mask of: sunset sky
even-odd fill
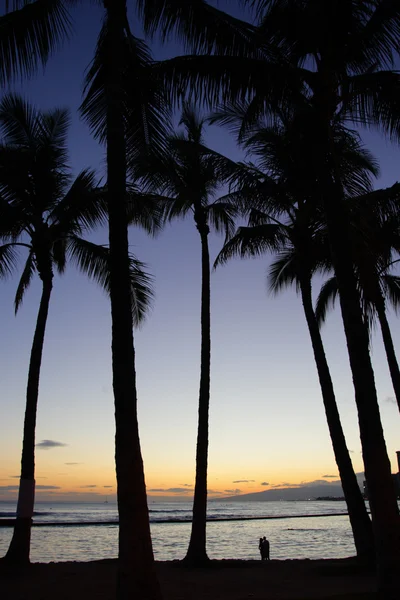
[[[315,365],[300,300],[292,289],[275,298],[267,294],[266,273],[269,258],[232,262],[212,274],[212,375],[210,417],[209,484],[210,498],[259,491],[278,485],[289,485],[323,479],[330,482],[337,472],[325,418]],[[102,500],[115,496],[114,451],[114,427],[110,340],[111,329],[109,301],[102,291],[70,267],[64,276],[55,278],[42,364],[37,425],[36,479],[38,500]],[[135,336],[136,345],[140,430],[148,493],[152,496],[188,497],[193,493],[200,353],[200,239],[191,219],[170,225],[154,240],[134,228],[130,233],[131,250],[147,264],[155,279],[155,302],[147,321]],[[17,499],[25,394],[29,357],[41,290],[38,279],[28,291],[18,315],[14,317],[13,304],[18,275],[0,283],[1,304],[0,325],[2,340],[0,347],[0,500]],[[91,61],[103,10],[88,2],[74,9],[75,34],[50,61],[45,72],[10,89],[21,91],[41,108],[64,107],[71,108],[70,159],[75,174],[84,167],[95,167],[101,177],[105,174],[104,150],[93,139],[76,112],[82,97],[84,71]],[[356,472],[363,471],[356,408],[339,309],[328,316],[323,335],[345,433]],[[393,473],[397,471],[396,450],[400,449],[400,421],[379,332],[377,327],[372,340],[372,355],[386,440]],[[375,186],[387,187],[399,179],[400,150],[377,134],[366,131],[364,141],[380,161],[382,174]],[[235,159],[241,158],[233,139],[223,130],[213,127],[207,134],[207,144]],[[180,51],[178,44],[162,45],[158,41],[151,43],[156,58],[170,57]],[[238,16],[242,14],[233,0],[219,1],[218,6]],[[400,322],[391,312],[390,319],[394,341],[398,347]],[[222,246],[222,238],[210,236],[212,261]],[[107,230],[98,230],[91,238],[99,243],[107,243]],[[317,294],[322,280],[315,279],[314,290]]]

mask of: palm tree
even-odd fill
[[[279,126],[263,127],[260,122],[243,140],[244,148],[258,158],[257,164],[252,164],[250,172],[239,174],[241,186],[233,195],[249,216],[249,227],[239,227],[236,233],[225,245],[215,262],[215,266],[237,255],[242,257],[257,256],[266,252],[273,252],[278,255],[268,271],[271,291],[278,292],[285,286],[294,284],[301,296],[313,349],[329,431],[347,505],[358,557],[371,562],[374,555],[374,544],[371,524],[352,464],[341,423],[329,368],[313,307],[312,296],[312,277],[315,271],[326,266],[329,255],[323,218],[313,186],[312,168],[307,163],[306,136],[295,137],[291,129],[291,122],[283,121]],[[338,128],[336,135],[336,145],[341,147],[340,164],[348,189],[354,192],[368,188],[370,184],[370,172],[376,174],[376,167],[370,155],[360,147],[359,140]],[[241,115],[247,106],[232,106],[218,115],[218,119],[234,128],[241,127]],[[300,172],[302,176],[301,190],[298,183]]]
[[[198,565],[208,562],[206,547],[207,485],[208,460],[211,347],[210,280],[210,262],[208,238],[211,227],[217,232],[225,233],[226,239],[234,232],[234,218],[236,211],[233,206],[215,197],[223,182],[223,173],[231,171],[234,167],[231,161],[204,145],[204,131],[205,119],[200,117],[192,106],[186,105],[183,109],[179,125],[183,125],[183,132],[169,137],[166,156],[146,156],[132,165],[133,170],[143,183],[147,191],[158,193],[170,204],[165,217],[170,220],[192,214],[200,237],[201,247],[201,354],[197,444],[196,451],[196,472],[191,535],[185,562]]]
[[[341,309],[354,385],[364,463],[376,541],[379,590],[388,597],[396,597],[395,581],[400,562],[400,519],[379,410],[374,376],[369,351],[369,342],[352,265],[350,236],[345,215],[344,190],[333,145],[332,125],[337,122],[377,127],[395,138],[400,134],[400,73],[393,71],[393,62],[400,46],[400,4],[389,0],[327,0],[322,3],[316,0],[246,0],[246,4],[256,9],[259,20],[253,38],[253,48],[258,48],[258,56],[233,47],[230,39],[212,56],[173,59],[160,66],[172,97],[178,98],[187,87],[209,102],[250,99],[249,110],[243,119],[242,132],[262,115],[268,114],[272,120],[284,107],[297,116],[301,127],[307,122],[308,133],[314,137],[309,158],[315,167],[315,182],[321,193],[340,296]],[[167,30],[173,16],[157,13],[153,22]],[[192,46],[197,45],[199,37],[194,29]]]
[[[145,482],[137,419],[137,396],[134,346],[130,294],[127,194],[127,154],[132,160],[137,153],[150,146],[159,150],[163,148],[167,127],[168,108],[156,78],[150,76],[152,60],[146,45],[132,35],[127,16],[126,0],[104,0],[105,15],[94,58],[87,80],[87,94],[82,107],[82,112],[97,137],[106,144],[107,168],[107,196],[110,260],[110,289],[112,328],[112,364],[116,430],[115,449],[119,522],[119,553],[117,583],[117,596],[119,600],[130,598],[135,593],[152,600],[160,599],[161,593],[155,571],[150,532]]]
[[[384,598],[397,597],[395,579],[400,563],[400,518],[380,416],[373,370],[369,350],[368,332],[364,322],[351,253],[350,231],[347,218],[343,183],[338,166],[338,157],[333,144],[332,127],[337,120],[369,126],[374,125],[393,135],[399,134],[399,103],[400,75],[392,71],[393,60],[400,46],[400,4],[382,0],[353,2],[329,0],[323,4],[309,0],[259,0],[255,3],[262,14],[261,26],[266,36],[280,47],[288,64],[294,68],[299,80],[296,90],[299,94],[297,101],[291,103],[303,126],[305,120],[314,142],[310,159],[316,167],[317,184],[321,193],[335,272],[339,288],[341,309],[355,391],[355,396],[359,419],[360,435],[377,551],[378,588]]]
[[[399,305],[399,278],[390,273],[390,268],[395,262],[400,247],[399,238],[398,203],[400,185],[396,184],[389,188],[376,191],[361,197],[352,202],[351,211],[351,225],[352,229],[351,242],[353,250],[354,267],[363,309],[364,319],[370,329],[377,317],[379,322],[395,395],[400,411],[400,372],[393,341],[386,313],[386,301],[390,301],[396,310]],[[333,307],[338,293],[337,278],[333,276],[325,282],[320,291],[317,301],[316,314],[319,325],[325,321],[329,304]]]
[[[28,254],[15,297],[15,308],[17,312],[34,275],[38,274],[42,282],[42,293],[31,352],[28,377],[21,469],[21,476],[15,530],[5,559],[19,564],[29,562],[31,522],[33,514],[35,482],[35,432],[42,353],[55,269],[63,274],[68,258],[104,288],[109,289],[109,249],[80,238],[83,233],[106,220],[106,207],[102,193],[95,185],[95,173],[89,170],[82,171],[72,182],[67,162],[67,134],[69,123],[69,111],[58,109],[47,112],[39,111],[18,96],[8,95],[0,102],[0,131],[2,135],[0,150],[0,233],[3,242],[0,251],[9,260],[18,248],[27,248]],[[149,282],[140,263],[132,258],[131,268],[133,304],[136,319],[141,319],[150,298]]]

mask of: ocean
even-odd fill
[[[350,526],[345,503],[341,501],[302,501],[226,502],[213,500],[208,503],[207,550],[210,559],[259,559],[258,540],[265,535],[270,541],[271,559],[295,559],[340,558],[355,555],[355,550]],[[42,525],[32,528],[31,557],[32,562],[73,561],[88,561],[116,557],[118,532],[116,503],[62,503],[36,502],[34,522]],[[188,502],[164,502],[150,501],[149,506],[153,547],[156,560],[167,560],[182,559],[185,555],[189,541],[192,504]],[[0,527],[0,557],[6,553],[12,534],[12,527]],[[15,514],[15,504],[0,502],[0,518],[13,518]],[[72,525],[81,522],[90,523],[83,526]],[[60,524],[55,527],[49,523]]]

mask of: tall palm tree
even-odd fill
[[[354,268],[363,308],[364,320],[370,328],[377,316],[379,322],[388,363],[397,402],[400,410],[400,370],[386,313],[387,300],[397,309],[399,305],[399,278],[389,272],[391,267],[396,261],[400,247],[398,205],[400,185],[396,184],[390,188],[376,191],[361,197],[352,202],[350,218],[352,230],[351,241],[353,250]],[[316,311],[317,320],[320,324],[325,321],[329,304],[333,307],[338,294],[337,278],[333,276],[325,282],[321,289],[317,300]]]
[[[297,89],[300,95],[293,107],[304,125],[305,120],[314,139],[314,151],[310,157],[316,168],[316,176],[322,198],[335,272],[339,288],[341,309],[355,391],[355,396],[359,419],[360,435],[377,551],[378,587],[384,598],[395,598],[397,594],[395,579],[400,563],[400,519],[380,415],[374,376],[369,350],[368,332],[364,322],[357,284],[353,269],[352,252],[343,184],[338,165],[338,157],[333,144],[332,125],[339,119],[344,124],[348,122],[380,127],[389,134],[398,135],[400,119],[399,101],[400,75],[392,70],[393,61],[400,45],[400,5],[386,0],[342,1],[329,0],[323,4],[310,0],[259,0],[254,2],[260,10],[262,28],[266,36],[280,47],[289,65],[294,67],[299,78]]]
[[[233,195],[249,216],[249,227],[240,227],[234,236],[227,242],[217,258],[215,265],[221,264],[233,256],[257,256],[266,252],[272,252],[278,256],[269,269],[270,290],[277,292],[287,285],[294,284],[301,296],[313,349],[329,431],[347,505],[357,553],[362,560],[372,561],[374,554],[374,544],[371,524],[352,464],[341,423],[329,368],[314,312],[312,298],[312,277],[317,268],[325,268],[329,255],[323,218],[315,193],[312,170],[307,163],[306,136],[296,137],[291,130],[291,122],[283,121],[280,126],[264,127],[260,124],[247,134],[243,146],[257,157],[257,164],[253,164],[249,173],[240,174],[241,186]],[[348,189],[354,192],[368,188],[370,184],[370,173],[376,173],[376,167],[369,154],[362,149],[357,137],[347,135],[339,128],[336,134],[336,144],[342,148],[339,157]],[[234,128],[241,127],[241,115],[246,106],[233,106],[219,114],[219,119]],[[300,172],[302,176],[301,190],[298,183]]]
[[[17,312],[34,275],[38,274],[42,283],[42,293],[29,363],[21,468],[21,475],[15,529],[6,558],[10,562],[29,563],[30,535],[34,503],[35,479],[35,432],[42,353],[55,269],[63,274],[68,259],[105,288],[109,289],[109,254],[107,248],[82,239],[81,234],[106,221],[106,207],[103,194],[95,185],[95,173],[89,170],[82,171],[72,182],[67,160],[67,134],[69,123],[69,111],[58,109],[47,112],[39,111],[18,96],[8,95],[0,102],[0,132],[2,139],[0,146],[0,235],[3,241],[0,252],[6,254],[23,248],[27,249],[28,254],[15,297],[15,308]],[[140,262],[131,259],[132,296],[136,319],[141,319],[151,296],[148,278],[142,270]]]
[[[354,385],[364,463],[377,548],[378,588],[390,598],[397,595],[394,582],[400,563],[400,519],[380,415],[374,376],[369,351],[368,332],[363,320],[362,309],[352,266],[350,236],[345,216],[344,191],[333,146],[332,125],[338,122],[377,127],[395,138],[400,132],[400,74],[393,70],[393,62],[400,47],[400,4],[391,0],[327,0],[322,3],[317,0],[245,0],[247,4],[257,11],[258,23],[253,39],[259,50],[259,56],[250,56],[239,50],[235,51],[229,40],[216,56],[173,59],[160,66],[171,94],[177,99],[187,85],[207,101],[250,99],[249,110],[243,119],[242,132],[264,113],[273,118],[285,107],[298,116],[301,128],[306,121],[309,132],[314,138],[310,160],[315,166],[315,181],[321,192],[336,275],[338,282],[342,315]],[[154,18],[166,28],[171,17],[159,13]]]
[[[170,205],[166,212],[166,219],[182,218],[192,214],[201,242],[201,353],[197,443],[196,450],[196,472],[191,535],[185,561],[197,565],[202,564],[208,561],[206,549],[207,485],[208,458],[211,348],[210,281],[210,260],[208,239],[212,227],[217,232],[225,233],[226,239],[234,232],[234,218],[236,211],[234,207],[216,197],[224,179],[223,172],[230,172],[235,165],[228,159],[204,145],[204,133],[205,119],[200,117],[192,106],[186,105],[183,109],[179,125],[183,125],[183,131],[169,137],[166,156],[146,156],[132,165],[133,170],[140,179],[147,191],[159,193]]]
[[[110,262],[110,289],[112,328],[112,364],[116,430],[115,450],[119,520],[119,553],[117,583],[117,596],[119,600],[130,599],[133,593],[152,600],[158,599],[162,596],[155,571],[150,532],[146,490],[137,419],[137,397],[135,359],[130,294],[127,195],[127,154],[132,159],[138,152],[150,146],[159,150],[163,148],[167,125],[168,108],[157,80],[150,76],[152,60],[146,45],[132,35],[127,15],[127,4],[125,0],[104,0],[105,15],[94,58],[87,80],[87,94],[82,107],[83,114],[97,137],[106,144],[107,168],[107,195]]]

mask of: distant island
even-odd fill
[[[277,487],[263,491],[219,498],[225,502],[274,501],[306,501],[310,500],[317,501],[344,501],[343,490],[340,481],[330,482],[323,480],[319,480],[302,485],[290,487]],[[364,477],[364,473],[356,473],[361,490]]]

